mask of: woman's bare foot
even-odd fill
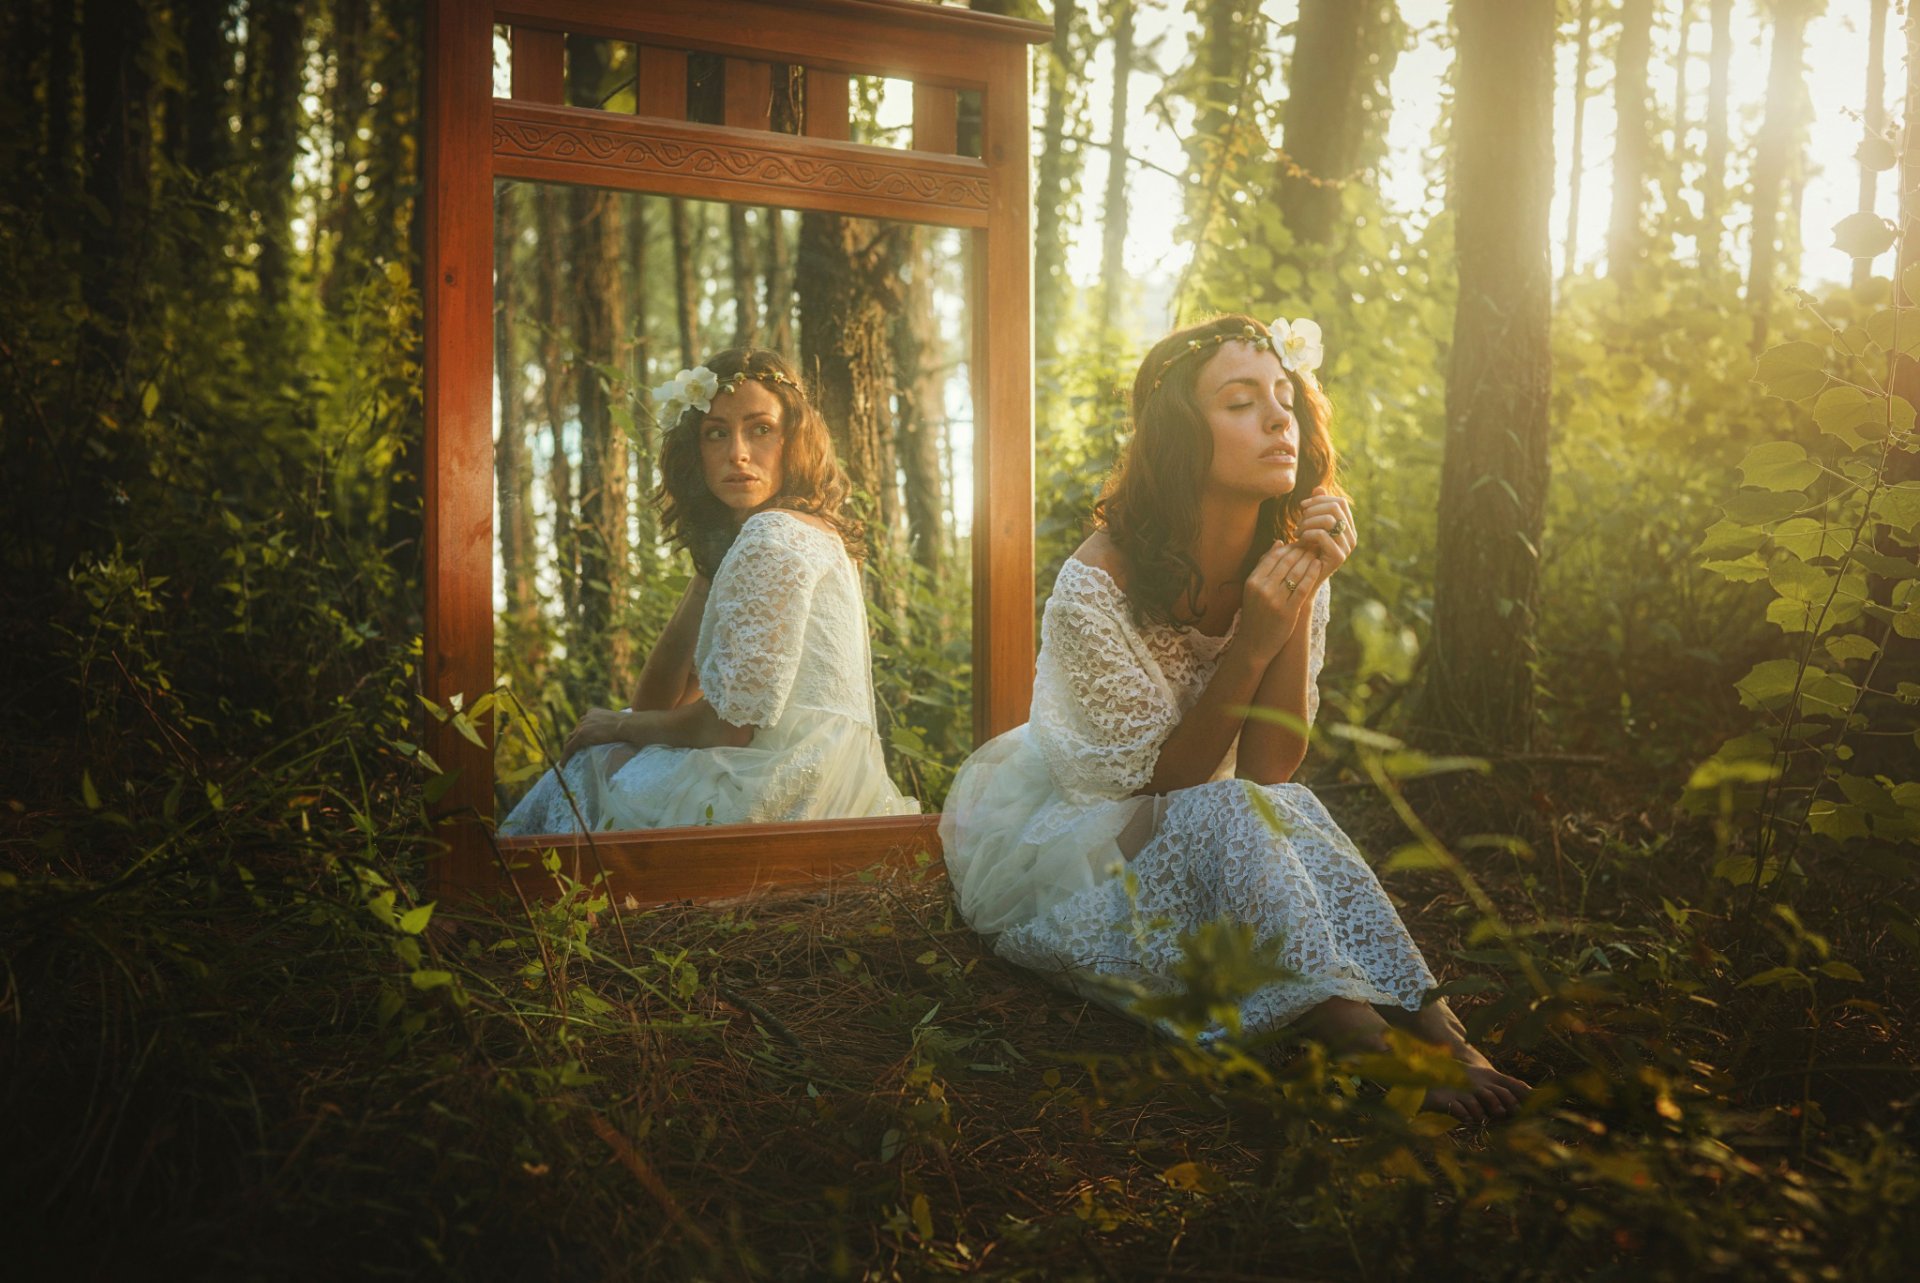
[[[1485,1056],[1467,1040],[1465,1027],[1443,999],[1436,999],[1415,1013],[1396,1008],[1381,1008],[1380,1013],[1387,1022],[1413,1033],[1424,1040],[1444,1046],[1452,1057],[1466,1067],[1473,1096],[1486,1115],[1495,1118],[1508,1118],[1518,1111],[1519,1102],[1531,1092],[1530,1084],[1497,1070]]]
[[[1519,1098],[1531,1090],[1525,1083],[1498,1072],[1464,1039],[1464,1030],[1443,1003],[1436,1003],[1458,1031],[1450,1037],[1418,1024],[1415,1013],[1403,1012],[1407,1029],[1423,1039],[1441,1044],[1466,1068],[1468,1087],[1432,1087],[1426,1091],[1421,1107],[1475,1124],[1512,1115]],[[1333,997],[1319,1004],[1297,1022],[1302,1031],[1327,1045],[1334,1053],[1387,1052],[1386,1032],[1390,1025],[1379,1010],[1357,1001]]]

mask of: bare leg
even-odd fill
[[[1468,1088],[1429,1088],[1422,1106],[1473,1123],[1509,1116],[1528,1086],[1497,1071],[1465,1041],[1463,1029],[1455,1040],[1425,1029],[1409,1027],[1422,1038],[1447,1046],[1468,1070]],[[1381,1011],[1361,1002],[1332,997],[1312,1009],[1297,1022],[1300,1029],[1338,1053],[1387,1051],[1385,1034],[1389,1026]],[[1456,1042],[1478,1060],[1466,1059],[1455,1047]],[[1459,1023],[1442,1004],[1434,1004],[1444,1010],[1444,1019]],[[1401,1013],[1413,1019],[1416,1013]]]

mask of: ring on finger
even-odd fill
[[[1298,580],[1289,578],[1283,581],[1290,592],[1297,592],[1300,586]]]
[[[1345,532],[1346,526],[1343,519],[1336,515],[1330,530],[1330,534],[1337,539]]]

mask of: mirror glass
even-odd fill
[[[968,237],[949,228],[503,179],[495,188],[495,664],[507,688],[496,757],[496,811],[506,833],[564,833],[577,805],[595,830],[939,810],[953,771],[971,748],[972,424]],[[829,738],[784,735],[805,699],[792,699],[775,731],[754,730],[755,763],[721,749],[617,750],[601,773],[562,805],[516,805],[539,788],[588,709],[631,707],[650,654],[721,629],[718,588],[730,581],[723,556],[704,604],[687,597],[695,563],[666,537],[659,500],[667,435],[649,390],[733,347],[767,348],[787,357],[821,416],[852,493],[841,511],[865,526],[857,570],[829,531],[780,518],[755,524],[781,528],[821,569],[811,593],[782,596],[780,610],[815,613],[796,652],[792,692],[805,689],[813,670],[853,674],[856,696],[871,682],[873,711],[866,756],[887,779],[853,783],[859,734],[840,726]],[[848,642],[830,653],[811,651],[833,611],[864,626],[865,655]],[[700,638],[703,655],[725,637]],[[699,415],[685,426],[712,432]]]

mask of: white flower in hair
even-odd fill
[[[1276,319],[1269,326],[1275,351],[1284,367],[1297,373],[1310,373],[1317,369],[1324,359],[1324,349],[1321,327],[1309,318],[1297,318],[1290,323],[1284,319]]]
[[[697,409],[704,412],[711,408],[711,401],[719,387],[718,377],[703,364],[689,369],[683,369],[672,379],[651,389],[651,399],[660,406],[659,417],[663,425],[672,425],[689,409]]]

